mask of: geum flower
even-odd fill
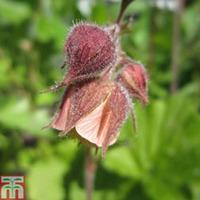
[[[68,135],[75,136],[80,139],[81,142],[98,147],[102,147],[102,152],[104,156],[108,147],[108,146],[114,144],[119,136],[120,128],[127,117],[129,112],[133,107],[130,99],[132,97],[144,103],[148,103],[147,84],[147,74],[142,64],[136,62],[125,56],[119,45],[118,34],[119,33],[117,25],[104,28],[101,28],[95,25],[84,24],[82,23],[73,28],[65,45],[65,52],[67,53],[69,69],[62,83],[65,87],[65,91],[60,105],[52,121],[48,126],[60,131],[60,135]]]

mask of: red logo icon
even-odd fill
[[[25,200],[25,177],[23,176],[0,176],[0,200]]]

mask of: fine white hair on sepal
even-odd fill
[[[127,120],[130,113],[131,109],[133,109],[133,104],[129,95],[127,91],[120,83],[116,83],[116,84],[120,89],[120,90],[125,97],[125,98],[127,101],[127,106],[125,108],[125,118],[124,116],[123,120],[116,129],[115,132],[115,134],[112,134],[110,137],[110,139],[109,146],[113,145],[117,140],[120,134],[120,129],[121,129],[123,125],[126,121]]]
[[[116,84],[119,86],[122,92],[126,97],[129,105],[133,104],[132,103],[132,101],[129,94],[127,90],[121,83],[117,82]]]

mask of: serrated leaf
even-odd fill
[[[139,178],[141,175],[141,171],[139,167],[137,162],[134,159],[134,157],[131,153],[128,148],[124,147],[118,147],[109,150],[103,163],[103,164],[105,168],[114,172],[122,176],[135,178]]]

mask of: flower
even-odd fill
[[[115,84],[112,91],[106,99],[90,113],[82,118],[75,124],[75,128],[78,134],[90,142],[94,144],[98,147],[102,147],[103,153],[104,156],[105,154],[108,146],[113,144],[115,143],[117,139],[119,134],[119,130],[121,126],[127,117],[128,113],[131,108],[131,104],[129,98],[126,93],[126,92],[122,87],[120,84],[116,83]]]
[[[94,146],[103,148],[101,149],[104,156],[109,145],[114,144],[119,136],[120,128],[126,119],[132,107],[131,98],[140,100],[145,105],[148,101],[148,82],[146,70],[143,65],[128,58],[121,49],[119,42],[119,25],[104,27],[100,27],[96,25],[82,23],[75,26],[72,30],[65,44],[65,52],[68,58],[68,65],[69,69],[65,76],[63,83],[66,83],[65,91],[58,109],[51,123],[47,126],[60,131],[60,135],[69,135],[77,137],[82,142]]]
[[[70,131],[74,127],[76,122],[89,113],[106,99],[109,94],[112,90],[113,85],[111,81],[105,77],[101,79],[95,79],[84,81],[84,83],[81,82],[71,86],[70,88],[66,89],[60,105],[58,110],[49,126],[58,130],[62,131],[61,135],[62,134],[65,134]]]
[[[86,140],[90,143],[98,147],[102,147],[105,154],[108,146],[114,144],[119,134],[119,129],[126,118],[131,107],[131,104],[129,98],[124,89],[119,83],[113,82],[108,79],[100,79],[88,81],[83,84],[78,84],[65,91],[61,104],[58,110],[49,126],[60,131],[62,135],[68,134],[74,127],[79,137]]]

